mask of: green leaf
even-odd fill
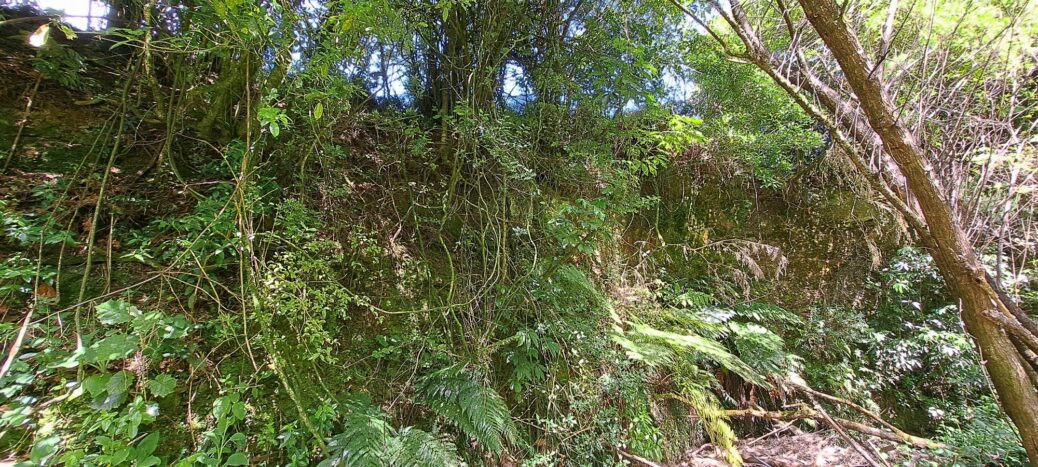
[[[104,393],[107,389],[107,385],[112,375],[94,375],[87,378],[83,383],[84,388],[91,396],[95,397]]]
[[[126,393],[133,384],[135,377],[134,373],[124,370],[112,375],[106,386],[107,392],[111,395],[117,395]]]
[[[129,458],[131,453],[131,449],[127,448],[118,451],[112,455],[110,463],[113,465],[117,465],[121,464]]]
[[[178,461],[174,465],[177,467],[190,467],[194,465],[202,459],[206,455],[203,453],[196,453],[189,456]]]
[[[270,122],[269,126],[270,130],[272,136],[277,137],[279,136],[280,130],[279,125],[275,122]]]
[[[110,361],[115,359],[124,358],[135,352],[138,348],[138,341],[133,337],[123,334],[115,334],[95,343],[88,348],[83,356],[82,361],[102,365],[106,364]]]
[[[63,23],[57,23],[58,29],[65,34],[66,40],[74,40],[77,36],[73,29],[67,25]]]
[[[98,305],[96,308],[98,320],[103,324],[108,325],[114,325],[126,323],[131,319],[131,310],[133,307],[124,301],[120,300],[110,300]]]
[[[245,420],[245,404],[240,402],[236,402],[238,403],[233,404],[231,408],[232,410],[232,415],[239,420]]]
[[[494,389],[483,384],[479,373],[460,365],[454,365],[435,372],[421,379],[418,390],[424,401],[437,413],[456,425],[467,435],[474,438],[491,451],[501,453],[506,442],[514,444],[518,436],[518,432],[505,401]]]
[[[317,103],[314,109],[314,116],[315,120],[319,120],[322,118],[324,109],[323,108],[323,104],[319,102],[320,103]]]
[[[164,374],[162,374],[149,381],[147,385],[150,392],[157,397],[164,397],[173,392],[176,386],[176,379],[171,376]]]
[[[33,446],[30,452],[30,457],[34,464],[45,465],[44,461],[58,452],[61,439],[61,437],[57,435],[51,435],[40,440]]]
[[[66,359],[51,365],[51,368],[74,368],[78,367],[83,358],[86,354],[86,349],[79,349],[69,355]]]
[[[230,456],[224,465],[229,466],[240,466],[249,465],[249,459],[247,455],[241,452],[236,452]]]
[[[143,461],[150,457],[157,447],[160,436],[158,432],[153,432],[137,443],[135,448],[136,452],[135,456],[139,463],[143,464]]]

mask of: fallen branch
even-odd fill
[[[930,440],[913,436],[899,429],[883,419],[878,415],[851,401],[817,391],[803,384],[799,384],[794,382],[793,386],[810,396],[815,396],[830,402],[841,404],[849,407],[882,425],[888,431],[899,438],[899,441],[915,446],[932,449],[934,449],[944,446]],[[917,443],[931,443],[931,445],[921,446]],[[861,424],[858,424],[873,430],[877,429]]]
[[[832,417],[825,410],[813,395],[809,393],[808,396],[813,405],[815,412],[821,415],[825,422],[835,430],[839,436],[864,458],[872,467],[890,467],[888,463],[880,457],[873,458],[873,453],[871,449],[865,447],[854,438],[849,435],[846,430]]]
[[[834,422],[838,424],[843,428],[885,440],[906,444],[923,449],[929,449],[946,448],[946,445],[927,439],[905,434],[902,436],[895,433],[856,422],[838,418],[833,418]],[[787,411],[768,411],[760,409],[734,409],[725,411],[725,416],[732,417],[751,416],[751,417],[782,421],[792,421],[810,419],[825,421],[821,414],[809,407],[803,406],[797,410]]]
[[[619,454],[624,457],[628,459],[639,463],[644,465],[648,467],[663,467],[662,465],[646,458],[629,453],[622,450],[618,450]]]

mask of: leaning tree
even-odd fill
[[[868,181],[868,185],[906,222],[917,240],[932,256],[950,292],[958,300],[962,320],[976,344],[1002,406],[1019,430],[1032,465],[1038,465],[1038,326],[1010,295],[1033,250],[1032,213],[1036,148],[1035,69],[1038,16],[1029,2],[1010,3],[915,1],[905,5],[893,0],[836,3],[830,0],[766,0],[744,4],[738,0],[685,4],[673,0],[720,48],[729,59],[755,66],[785,91],[808,115],[825,124],[836,151]]]

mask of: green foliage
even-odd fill
[[[213,403],[212,414],[212,422],[209,429],[203,433],[203,441],[198,451],[174,463],[178,467],[187,467],[197,465],[201,465],[214,467],[250,465],[250,460],[246,450],[247,435],[243,432],[234,430],[236,426],[246,419],[246,406],[239,393],[233,393],[217,398]]]
[[[687,43],[688,63],[697,71],[695,105],[704,118],[703,134],[718,147],[717,154],[731,160],[737,161],[765,187],[782,187],[798,166],[815,159],[821,152],[824,142],[813,121],[770,78],[755,68],[732,62],[726,59],[709,37],[696,35]]]
[[[821,390],[839,393],[876,408],[886,397],[896,398],[900,425],[926,434],[934,431],[962,408],[986,394],[988,390],[977,355],[962,326],[957,309],[946,292],[931,258],[916,249],[902,249],[877,275],[870,287],[883,297],[872,312],[836,307],[819,307],[812,309],[807,324],[795,332],[795,346],[804,350],[805,370],[810,383]]]
[[[676,366],[674,374],[677,387],[681,395],[681,401],[689,404],[696,413],[711,442],[724,452],[727,461],[734,466],[742,465],[742,458],[735,446],[736,436],[725,413],[721,403],[711,389],[711,385],[715,383],[712,377],[693,365],[687,363]]]
[[[47,45],[39,50],[34,61],[35,68],[43,78],[53,81],[66,88],[79,91],[85,90],[93,84],[92,80],[82,74],[85,70],[84,57],[68,46],[50,41]]]
[[[525,387],[538,384],[544,380],[549,370],[547,365],[549,360],[560,357],[562,352],[560,345],[549,335],[539,330],[523,329],[507,340],[511,341],[505,352],[506,361],[512,365],[511,375],[509,379],[509,387],[517,393],[522,393]]]
[[[24,338],[0,384],[0,447],[29,462],[99,465],[452,465],[521,462],[525,465],[624,465],[618,449],[666,462],[707,439],[737,466],[736,433],[753,434],[759,425],[725,418],[725,407],[780,404],[771,382],[803,366],[811,384],[897,416],[924,418],[917,426],[959,446],[962,464],[1019,460],[1007,427],[988,406],[957,411],[986,394],[981,370],[929,258],[904,250],[853,303],[794,308],[749,299],[793,295],[818,271],[784,280],[764,276],[754,254],[782,263],[766,210],[816,204],[819,188],[802,179],[825,153],[826,134],[764,76],[719,54],[666,2],[369,1],[277,2],[202,0],[187,8],[143,9],[148,3],[126,2],[113,15],[129,23],[106,34],[126,56],[94,56],[94,50],[51,45],[32,62],[45,81],[36,100],[0,206],[5,236],[0,243],[0,341]],[[127,67],[129,97],[116,106],[108,88],[84,107],[48,102],[51,80],[72,91],[90,86],[84,76]],[[34,125],[74,114],[88,121],[69,118],[67,142]],[[60,161],[61,173],[33,165],[57,155],[48,148],[68,148],[79,160]],[[963,25],[985,38],[977,23],[1001,16],[987,4]],[[720,218],[697,210],[701,196],[733,213]],[[110,150],[115,161],[102,194],[100,165]],[[935,12],[936,30],[948,34],[948,14]],[[760,239],[744,249],[724,234]],[[122,128],[99,117],[117,107]],[[11,98],[4,115],[24,112],[21,101]],[[69,289],[86,271],[82,299]],[[815,254],[793,245],[791,257]],[[371,401],[351,400],[362,389]]]
[[[161,218],[154,221],[149,227],[151,231],[139,237],[140,243],[132,245],[138,249],[133,254],[145,259],[158,258],[170,264],[191,267],[196,273],[205,270],[226,267],[236,260],[241,250],[241,238],[237,234],[232,198],[234,187],[231,183],[220,183],[194,206],[191,213],[177,218]],[[173,238],[165,239],[151,232],[175,232]],[[187,295],[192,296],[198,293],[189,290]]]
[[[338,341],[336,337],[342,324],[350,318],[349,307],[356,304],[364,304],[363,300],[339,284],[335,267],[342,262],[341,248],[336,242],[315,240],[302,244],[297,250],[280,253],[267,266],[263,282],[267,305],[258,317],[259,324],[274,345],[278,345],[282,342],[298,346],[301,354],[306,355],[306,359],[333,363],[337,360],[333,354]]]
[[[636,152],[629,162],[629,170],[633,173],[644,175],[654,175],[665,166],[669,159],[677,158],[697,144],[705,142],[704,135],[697,129],[704,122],[698,118],[673,114],[669,116],[662,130],[643,130],[642,137],[656,147],[644,158],[638,158]]]
[[[457,427],[466,435],[474,439],[487,449],[498,454],[509,444],[514,445],[518,439],[518,432],[504,399],[492,388],[486,386],[482,381],[479,373],[462,365],[454,365],[436,371],[423,377],[418,385],[418,391],[422,401],[438,414]]]
[[[8,301],[19,302],[32,295],[38,283],[53,287],[57,273],[56,267],[35,261],[28,256],[33,249],[38,254],[40,248],[61,245],[70,246],[75,244],[72,234],[63,228],[52,214],[23,214],[7,207],[7,203],[0,199],[0,223],[3,227],[4,238],[23,248],[25,252],[17,252],[6,257],[0,264],[0,303]],[[34,195],[40,198],[48,196],[49,189],[34,190]]]
[[[659,330],[640,324],[633,324],[631,330],[615,337],[616,341],[627,350],[629,357],[652,364],[672,363],[676,358],[706,358],[737,374],[752,383],[759,385],[767,385],[765,378],[739,358],[731,353],[716,341],[699,336]]]
[[[320,463],[321,466],[416,466],[425,467],[448,466],[459,466],[464,464],[452,444],[446,436],[433,434],[413,427],[407,427],[397,430],[390,424],[382,410],[363,401],[354,401],[349,406],[349,413],[343,418],[344,431],[332,437],[329,447],[331,455]]]
[[[1019,435],[1001,411],[996,401],[988,397],[984,397],[971,407],[967,407],[942,424],[938,431],[938,439],[952,447],[951,459],[949,464],[958,466],[985,465],[1022,466],[1027,464],[1025,451],[1019,441]]]
[[[289,127],[291,120],[283,109],[277,107],[275,102],[278,94],[276,89],[272,89],[267,96],[265,96],[264,101],[257,111],[257,118],[260,124],[268,129],[271,135],[276,138],[280,135],[280,131],[282,127]],[[323,107],[321,107],[321,112],[323,115]],[[315,118],[320,118],[315,115]]]
[[[26,354],[1,381],[7,389],[3,392],[4,403],[11,409],[0,421],[5,430],[39,424],[58,430],[36,440],[30,458],[37,462],[53,457],[66,464],[141,465],[160,465],[162,461],[156,454],[160,435],[154,422],[160,414],[160,400],[174,393],[178,387],[176,377],[160,373],[150,380],[145,376],[153,371],[151,363],[162,359],[182,357],[187,353],[183,340],[192,328],[182,316],[170,316],[159,311],[144,311],[122,300],[111,300],[96,306],[96,322],[102,326],[84,338],[85,347],[69,352],[56,348]],[[49,402],[42,401],[34,396],[42,389],[62,393]],[[45,381],[60,376],[65,382],[62,387],[47,388]],[[68,377],[63,369],[78,368],[81,379]],[[123,370],[110,370],[112,361],[129,362]],[[65,421],[56,427],[51,417],[59,414]],[[40,404],[55,405],[41,413]],[[29,342],[35,346],[43,342]]]

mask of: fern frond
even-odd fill
[[[688,290],[672,298],[672,300],[676,306],[685,308],[700,309],[717,303],[717,299],[712,294],[693,290]]]
[[[395,429],[387,421],[384,413],[378,408],[368,405],[357,405],[344,420],[344,431],[333,437],[329,443],[330,457],[321,463],[321,466],[380,467],[388,465],[387,459],[395,434]]]
[[[725,411],[713,394],[705,391],[696,391],[689,394],[687,400],[696,412],[712,444],[723,452],[729,464],[735,467],[743,466],[743,460],[735,444],[736,436],[729,424]]]
[[[725,331],[724,323],[734,315],[734,311],[728,312],[723,308],[710,306],[700,309],[670,308],[663,311],[662,316],[666,321],[682,328],[694,334],[707,336],[713,338],[722,337]]]
[[[397,467],[442,467],[459,466],[463,463],[454,445],[446,437],[437,435],[412,427],[406,427],[400,431],[393,441],[390,453],[390,465]]]
[[[695,410],[698,420],[709,437],[712,445],[717,449],[723,452],[729,464],[735,467],[741,466],[743,461],[735,445],[736,436],[728,422],[728,417],[718,397],[712,392],[712,387],[718,384],[713,375],[704,371],[692,362],[687,360],[683,360],[674,365],[672,376],[680,394],[670,394],[663,397],[680,401]]]
[[[588,303],[596,305],[601,304],[607,301],[600,289],[594,285],[584,272],[580,269],[571,265],[564,265],[557,269],[553,278],[559,285],[561,289],[574,296],[579,297]]]
[[[670,346],[700,354],[712,360],[751,383],[761,386],[768,386],[766,379],[743,361],[728,351],[718,342],[714,340],[690,334],[679,334],[671,332],[658,330],[648,326],[639,324],[633,324],[630,334],[657,340]]]
[[[738,306],[736,310],[741,317],[747,318],[762,324],[773,324],[800,325],[804,323],[803,318],[783,308],[773,304],[763,303],[749,303]]]
[[[506,442],[514,443],[517,437],[517,430],[503,399],[494,389],[484,386],[475,373],[461,365],[455,365],[437,371],[423,378],[419,385],[419,392],[426,403],[432,410],[457,426],[461,431],[493,452],[501,452]]]
[[[406,427],[398,431],[388,422],[386,415],[382,410],[366,401],[350,403],[351,411],[343,420],[344,428],[342,433],[333,436],[328,446],[331,456],[320,463],[321,467],[343,466],[350,467],[434,467],[463,465],[456,449],[449,440],[413,427]]]
[[[673,362],[675,355],[674,351],[669,347],[653,340],[643,339],[632,339],[621,332],[613,332],[611,335],[612,340],[623,348],[627,356],[631,359],[641,361],[651,366],[668,364]]]

